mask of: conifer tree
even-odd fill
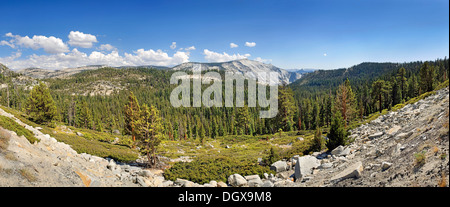
[[[248,132],[250,117],[247,105],[244,105],[244,107],[238,107],[236,113],[236,124],[234,124],[240,128],[236,129],[239,131],[237,132],[243,132],[243,134],[247,134]]]
[[[26,110],[28,114],[34,122],[41,124],[41,123],[45,123],[50,124],[54,120],[57,115],[57,108],[48,88],[43,82],[39,82],[39,84],[33,87],[28,98],[26,106]]]
[[[295,102],[293,97],[293,93],[292,89],[285,86],[280,86],[279,89],[278,104],[279,110],[276,119],[278,120],[279,126],[276,128],[281,128],[285,130],[285,131],[289,131],[292,130],[292,126],[294,114],[296,113],[296,109]]]
[[[134,129],[140,150],[141,153],[146,155],[149,163],[151,167],[155,167],[157,163],[156,151],[157,147],[160,143],[164,135],[163,133],[163,127],[161,118],[160,113],[158,109],[152,105],[149,107],[145,104],[143,104],[141,112],[139,118],[135,123],[135,129]]]
[[[329,152],[340,145],[342,145],[343,146],[347,144],[347,133],[343,125],[344,125],[342,117],[339,111],[338,111],[333,118],[333,119],[332,123],[330,127],[330,131],[327,135],[328,139],[326,143],[326,147],[328,148]]]
[[[323,142],[322,133],[319,127],[318,126],[315,132],[311,147],[311,151],[316,152],[320,152],[322,150]]]
[[[128,97],[128,102],[125,106],[123,112],[125,116],[125,134],[128,134],[132,136],[133,140],[133,142],[136,141],[136,131],[135,133],[136,125],[137,123],[140,118],[141,113],[141,109],[139,105],[139,103],[136,97],[133,92],[130,92],[130,94]]]
[[[339,112],[340,112],[343,117],[345,127],[347,124],[353,117],[355,113],[356,101],[355,96],[350,85],[350,81],[348,79],[344,82],[345,83],[340,85],[337,92],[335,106]]]
[[[94,128],[93,127],[93,121],[91,112],[87,103],[84,99],[83,101],[77,103],[76,117],[77,121],[77,126],[80,127],[90,129]]]

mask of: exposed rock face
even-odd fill
[[[264,74],[271,72],[277,73],[280,82],[277,84],[288,84],[293,82],[298,79],[302,76],[300,72],[291,72],[274,66],[270,64],[267,64],[256,61],[245,59],[241,59],[243,60],[238,60],[220,63],[196,63],[190,62],[181,64],[172,68],[174,70],[192,70],[196,71],[203,70],[201,71],[212,70],[223,70],[234,73],[243,74],[248,78],[257,79],[263,83],[270,84],[270,82]],[[275,84],[275,79],[271,79]],[[191,76],[188,78],[196,78]],[[276,77],[271,77],[272,78]]]
[[[320,166],[320,162],[316,157],[310,156],[309,155],[307,156],[298,157],[298,159],[295,166],[295,178],[298,180],[304,177],[312,174],[313,169],[318,167]]]

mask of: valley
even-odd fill
[[[181,186],[223,187],[228,186],[278,187],[299,186],[448,186],[448,58],[428,62],[394,63],[364,63],[345,69],[312,71],[307,73],[289,72],[271,65],[245,60],[220,63],[184,63],[172,68],[92,66],[48,72],[32,69],[17,73],[2,65],[0,96],[0,114],[5,121],[1,123],[2,148],[0,164],[0,183],[5,186],[151,186],[158,187]],[[227,70],[239,73],[278,71],[283,84],[278,86],[278,116],[268,119],[259,118],[259,107],[172,107],[169,98],[171,91],[177,86],[169,83],[171,75],[178,70],[191,74],[192,69],[201,68],[203,73],[216,70],[222,77]],[[53,101],[55,109],[48,121],[30,112],[30,97],[36,87],[43,87]],[[427,160],[422,164],[415,164],[415,156]],[[208,89],[209,84],[202,84],[202,90]],[[149,136],[151,130],[158,134]]]

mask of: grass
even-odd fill
[[[83,133],[83,137],[78,136],[74,133],[70,134],[63,132],[59,127],[54,128],[44,125],[37,124],[29,120],[27,115],[19,111],[2,106],[0,107],[5,111],[13,115],[24,123],[34,127],[42,127],[42,133],[48,134],[56,139],[69,145],[78,153],[85,153],[105,158],[109,157],[115,160],[123,162],[130,162],[135,161],[138,157],[138,151],[123,143],[130,138],[126,136],[119,136],[104,132],[98,132],[94,130],[84,129],[72,127],[68,127],[74,132],[79,132]],[[35,138],[31,131],[28,130],[18,124],[13,120],[7,117],[0,116],[0,126],[6,129],[16,132],[19,136],[24,135],[32,143],[39,140]],[[108,143],[115,139],[115,137],[119,137],[122,143],[115,145]]]
[[[118,161],[125,162],[130,162],[135,161],[138,157],[138,152],[132,149],[128,146],[118,145],[114,145],[107,142],[110,140],[114,140],[114,136],[104,132],[98,132],[93,130],[83,129],[78,129],[71,127],[74,131],[79,131],[83,133],[83,137],[79,136],[75,134],[70,134],[63,132],[44,126],[41,127],[43,128],[41,131],[48,134],[53,137],[57,140],[65,143],[69,145],[78,153],[85,153],[105,158],[111,158]]]
[[[426,158],[425,151],[422,151],[414,154],[415,160],[414,164],[416,167],[420,167],[424,165],[426,161]]]
[[[39,142],[39,141],[33,134],[30,130],[26,129],[22,126],[20,125],[12,119],[8,117],[0,115],[0,126],[4,128],[5,129],[16,132],[17,135],[20,136],[25,136],[30,143],[32,143]]]
[[[9,145],[10,135],[6,130],[0,127],[0,151],[3,151],[7,149]]]
[[[19,172],[22,176],[30,182],[34,182],[38,180],[37,179],[35,175],[31,173],[28,169],[20,169]]]

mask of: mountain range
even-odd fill
[[[289,84],[301,78],[303,74],[313,71],[311,70],[285,70],[272,65],[252,60],[244,59],[226,62],[216,63],[207,63],[189,62],[178,65],[171,68],[151,65],[139,66],[126,66],[112,67],[120,69],[129,68],[152,68],[164,70],[189,71],[196,71],[200,70],[204,71],[209,70],[223,70],[229,72],[244,74],[246,77],[258,79],[260,81],[265,83],[266,79],[263,74],[267,74],[269,72],[274,72],[278,74],[280,84]],[[90,70],[94,70],[102,68],[109,67],[105,65],[89,65],[91,66],[86,66],[74,68],[69,68],[57,70],[52,70],[37,68],[31,68],[16,70],[14,71],[23,75],[39,79],[52,78],[64,78],[83,71]]]

